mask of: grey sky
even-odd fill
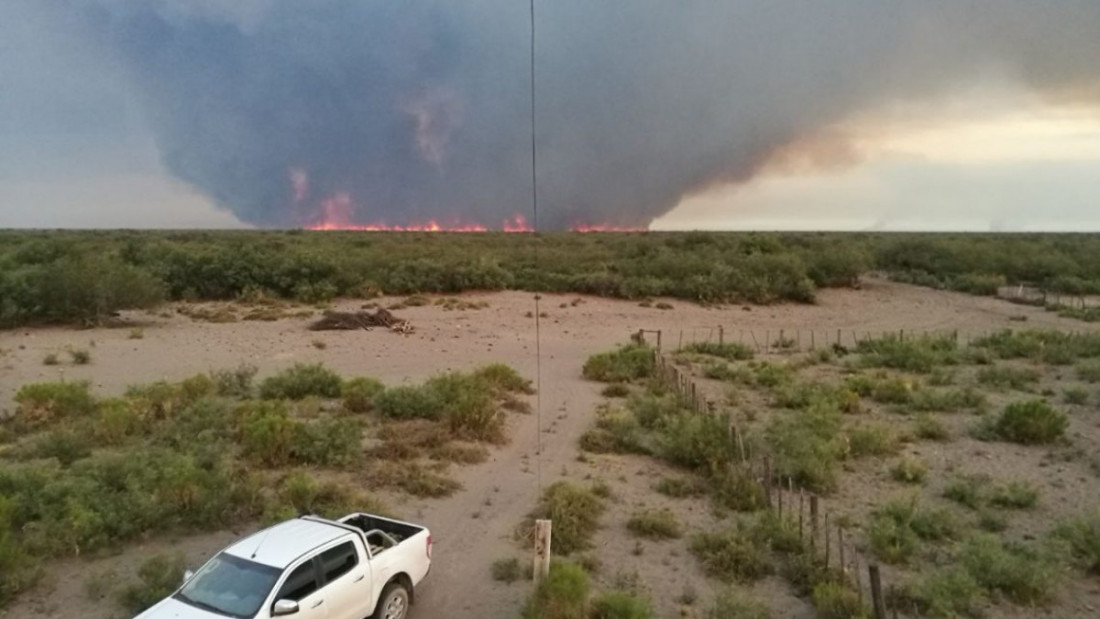
[[[1006,121],[1000,158],[959,160],[971,143],[943,138],[900,157],[891,146],[914,132],[911,120],[888,112],[915,104],[919,124],[964,126],[1017,104],[1041,120],[1052,105],[1094,106],[1100,101],[1100,4],[1089,0],[1038,3],[1027,0],[853,0],[844,3],[797,0],[561,2],[540,2],[540,179],[545,225],[654,223],[658,228],[991,229],[1100,229],[1100,120],[1082,114],[1078,134],[1064,130],[1037,138]],[[9,0],[0,4],[0,227],[204,227],[309,225],[326,216],[325,202],[345,194],[344,224],[447,219],[496,227],[512,214],[527,214],[526,9],[506,0],[375,2],[324,0],[304,4],[254,0],[230,3],[207,0],[66,0],[55,3]],[[839,152],[856,140],[873,148],[853,162],[776,176],[768,162],[792,143],[835,127]],[[967,95],[990,84],[1006,84],[1033,96],[1019,99]],[[959,118],[950,107],[956,98],[977,102]],[[845,133],[859,124],[873,126],[873,136]],[[309,180],[295,196],[295,173]]]

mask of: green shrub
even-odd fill
[[[809,490],[820,492],[830,492],[836,485],[835,468],[845,449],[844,443],[840,434],[841,424],[841,414],[837,409],[827,406],[819,406],[800,413],[780,416],[773,420],[766,429],[765,436],[774,453],[776,473],[782,477],[789,477],[797,484]]]
[[[705,493],[707,487],[702,480],[694,477],[683,477],[669,478],[665,477],[660,479],[657,483],[654,488],[658,493],[675,498],[694,497]]]
[[[506,559],[501,559],[493,562],[491,566],[491,572],[493,580],[501,582],[511,583],[521,579],[522,573],[518,559],[513,557]]]
[[[242,365],[233,370],[223,370],[211,372],[210,376],[215,386],[215,390],[218,395],[225,397],[246,398],[251,397],[253,380],[257,372],[257,367],[248,365]]]
[[[1020,509],[1031,509],[1037,504],[1039,496],[1039,490],[1027,482],[1015,481],[1006,485],[994,487],[989,500],[992,505],[1005,508]]]
[[[1100,362],[1094,361],[1080,362],[1076,367],[1077,376],[1083,381],[1090,383],[1095,383],[1100,382]]]
[[[586,379],[607,383],[628,382],[652,376],[655,368],[655,362],[652,348],[642,345],[631,344],[622,347],[612,352],[603,353],[592,356],[585,363],[583,367],[583,374]]]
[[[1021,331],[1005,330],[998,333],[972,341],[971,346],[988,349],[1000,359],[1030,359],[1037,362],[1055,365],[1069,365],[1080,359],[1088,359],[1100,357],[1100,334],[1074,334],[1051,330],[1027,330]]]
[[[909,606],[914,607],[923,615],[934,617],[983,617],[987,599],[986,593],[971,574],[964,569],[957,567],[949,567],[945,569],[934,570],[916,582],[907,584],[902,591],[903,607]]]
[[[705,615],[705,619],[771,619],[772,615],[768,607],[754,600],[745,599],[737,589],[731,587],[722,590],[716,597],[713,605]]]
[[[665,421],[659,448],[662,457],[674,464],[691,468],[710,470],[733,461],[733,447],[729,439],[728,418],[724,416],[689,413],[668,418]]]
[[[601,396],[608,398],[624,398],[630,395],[630,390],[626,385],[619,383],[613,383],[606,386],[601,392]]]
[[[1054,409],[1044,400],[1017,401],[1007,405],[993,425],[994,432],[1004,440],[1027,445],[1032,444],[1046,444],[1054,442],[1063,436],[1068,425],[1068,420],[1065,414]]]
[[[1089,400],[1089,390],[1082,388],[1076,387],[1074,388],[1070,388],[1063,391],[1063,398],[1066,403],[1069,404],[1082,406],[1087,404]]]
[[[554,526],[552,550],[555,554],[566,555],[589,548],[591,544],[591,539],[599,525],[599,518],[605,508],[603,501],[591,490],[568,481],[560,481],[551,485],[544,491],[534,516],[535,518],[552,520]]]
[[[1089,573],[1093,575],[1100,575],[1100,515],[1090,514],[1066,522],[1058,526],[1054,532],[1055,537],[1067,543],[1074,559]]]
[[[1050,561],[1033,551],[1021,546],[1006,544],[989,534],[979,534],[965,541],[956,559],[983,588],[1019,604],[1034,605],[1045,603],[1053,597],[1057,581],[1057,573]]]
[[[714,468],[705,485],[710,489],[714,503],[722,508],[745,512],[755,511],[764,507],[766,503],[764,487],[745,470],[731,466]]]
[[[653,619],[655,614],[649,600],[629,591],[608,591],[597,596],[592,602],[589,615],[590,619]]]
[[[524,378],[511,367],[503,364],[498,363],[485,366],[474,371],[473,377],[486,383],[499,393],[512,392],[512,393],[533,394],[534,390],[531,381]]]
[[[834,582],[822,582],[815,585],[813,589],[812,600],[818,619],[855,619],[869,617],[868,610],[856,592],[840,583]]]
[[[91,361],[91,355],[89,351],[81,349],[73,349],[68,351],[74,365],[88,365]]]
[[[944,487],[943,496],[948,499],[975,510],[979,509],[985,502],[985,490],[991,481],[988,476],[972,475],[957,475]]]
[[[588,614],[589,579],[587,573],[578,565],[567,562],[555,561],[551,566],[549,575],[540,582],[539,586],[524,606],[522,613],[523,619],[589,619]]]
[[[703,565],[704,570],[708,575],[726,581],[752,582],[764,577],[773,572],[766,541],[755,538],[738,529],[731,529],[724,531],[697,534],[692,540],[691,550]]]
[[[424,386],[443,407],[443,419],[454,437],[492,442],[503,442],[504,415],[497,407],[493,398],[493,386],[473,375],[453,372],[433,377]]]
[[[846,430],[849,448],[849,455],[854,458],[890,455],[898,452],[901,447],[898,437],[889,427],[883,424],[869,423],[863,423],[852,426]]]
[[[312,422],[296,424],[293,452],[294,461],[301,464],[310,464],[324,466],[347,466],[354,463],[361,453],[361,429],[356,421],[349,419],[327,419],[323,418]]]
[[[363,413],[370,411],[375,397],[385,389],[384,385],[376,379],[365,377],[358,377],[344,382],[341,390],[344,408],[350,412]]]
[[[904,404],[911,402],[914,398],[914,386],[912,381],[896,377],[882,380],[876,382],[871,390],[870,395],[873,400],[881,403]]]
[[[891,501],[873,511],[869,533],[872,550],[878,558],[887,563],[895,564],[907,562],[917,550],[920,540],[931,541],[940,541],[956,537],[958,533],[958,525],[950,512],[943,509],[924,509],[919,506],[917,496],[907,501]]]
[[[44,357],[43,362],[44,365],[51,366],[58,365],[59,361],[58,357],[56,353],[49,353]]]
[[[1041,375],[1039,371],[1032,368],[1022,368],[999,366],[984,368],[978,372],[977,378],[979,383],[996,387],[1020,390],[1026,390],[1039,381]]]
[[[95,401],[89,392],[87,382],[48,382],[26,384],[19,389],[15,396],[17,422],[29,428],[35,428],[68,419],[90,415],[95,410]]]
[[[950,432],[944,424],[932,415],[928,414],[922,414],[917,416],[914,424],[914,431],[916,436],[921,439],[937,441],[945,441],[950,439]]]
[[[239,439],[244,457],[256,463],[270,467],[286,466],[294,460],[293,452],[302,424],[290,418],[284,405],[278,404],[260,404],[251,409],[245,420],[241,422]]]
[[[260,396],[265,399],[281,399],[298,400],[311,396],[326,398],[337,398],[341,396],[342,379],[334,372],[319,364],[298,364],[266,379],[260,385]]]
[[[172,556],[156,555],[148,559],[139,567],[138,574],[140,582],[129,586],[122,591],[120,601],[127,611],[133,614],[138,614],[142,612],[174,592],[181,584],[185,568],[185,563],[182,555],[177,554]]]
[[[67,467],[76,461],[91,455],[92,449],[92,437],[86,432],[79,432],[69,428],[57,428],[36,436],[31,451],[31,457],[40,458],[56,458],[63,467]]]
[[[957,364],[957,345],[954,338],[927,336],[904,339],[897,336],[888,336],[883,338],[860,341],[856,350],[861,354],[860,363],[866,367],[883,367],[926,374],[938,367]]]
[[[958,390],[921,390],[915,393],[908,407],[911,410],[921,412],[954,412],[962,410],[983,411],[987,405],[987,399],[984,394],[969,388]]]
[[[126,438],[135,434],[140,430],[141,419],[134,407],[129,401],[119,398],[109,398],[97,402],[98,417],[93,427],[93,434],[96,439],[104,444],[114,446],[120,445]]]
[[[397,420],[418,418],[427,419],[439,419],[443,412],[445,403],[441,401],[435,391],[425,386],[398,386],[387,388],[373,398],[373,407],[384,417]]]
[[[595,427],[585,432],[580,439],[579,446],[584,450],[593,453],[638,453],[643,454],[649,452],[642,428],[638,424],[634,416],[627,412],[619,409],[602,408],[597,411],[597,419]]]
[[[749,360],[753,358],[754,354],[753,350],[747,346],[739,343],[726,343],[720,344],[716,342],[696,342],[688,345],[683,349],[689,352],[717,357],[729,360]]]
[[[646,509],[636,512],[631,516],[626,525],[628,530],[637,536],[655,540],[672,539],[679,538],[682,534],[681,528],[672,511],[667,509],[658,510],[650,509]]]
[[[927,474],[927,465],[922,461],[907,457],[901,459],[891,470],[891,477],[896,481],[909,484],[919,484],[923,483]]]

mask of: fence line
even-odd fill
[[[738,462],[730,467],[739,466],[748,477],[761,486],[765,501],[765,508],[787,526],[797,529],[801,545],[808,545],[811,554],[830,578],[852,589],[862,604],[868,601],[876,619],[887,619],[887,608],[878,563],[867,561],[865,575],[858,550],[850,539],[845,539],[846,527],[836,519],[830,524],[830,514],[820,508],[820,495],[795,489],[793,478],[778,475],[773,471],[770,456],[764,454],[758,457],[747,451],[740,428],[736,422],[730,422],[729,437],[732,452],[737,455]],[[660,346],[663,334],[660,330],[638,330],[633,339],[641,344],[646,344],[647,333],[654,337],[657,346],[653,347],[656,376],[673,389],[682,404],[700,414],[715,414],[717,402],[707,399],[703,389],[699,388],[690,369],[683,369],[670,360]],[[796,517],[793,507],[797,497],[798,511]],[[724,337],[724,329],[718,327],[718,334]],[[897,618],[899,609],[893,608],[893,616]],[[871,599],[865,600],[865,592]]]
[[[965,330],[955,329],[899,329],[893,330],[831,329],[728,329],[721,325],[713,327],[693,327],[670,333],[669,344],[675,335],[676,349],[698,343],[739,344],[761,354],[792,354],[828,349],[840,352],[845,352],[858,347],[861,342],[889,337],[905,340],[917,338],[951,338],[960,346],[969,346],[971,342],[994,334],[1004,329]],[[662,332],[645,330],[645,333],[658,334]]]

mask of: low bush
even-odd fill
[[[491,574],[493,579],[500,582],[511,583],[521,579],[522,573],[518,559],[513,557],[506,559],[501,559],[493,562],[491,566]]]
[[[965,569],[957,567],[935,570],[914,582],[908,583],[902,588],[899,596],[902,607],[915,607],[923,616],[940,617],[982,617],[987,603],[986,592],[973,576]]]
[[[439,419],[443,413],[444,403],[439,398],[436,392],[424,386],[402,386],[388,387],[374,397],[372,405],[383,417],[398,420],[421,419]]]
[[[414,462],[381,462],[369,470],[369,476],[377,486],[401,490],[413,496],[425,498],[438,498],[450,496],[462,488],[462,483],[440,474],[446,464],[424,466]]]
[[[927,465],[922,461],[907,457],[900,460],[891,469],[891,477],[896,481],[908,484],[922,484],[927,474]]]
[[[257,372],[257,367],[248,365],[242,365],[232,370],[223,370],[211,372],[210,376],[215,386],[215,392],[222,397],[246,398],[252,397],[253,385],[253,380]]]
[[[632,344],[621,347],[615,351],[598,354],[591,357],[586,361],[583,367],[583,374],[585,378],[596,381],[612,383],[621,382],[628,382],[649,377],[653,374],[655,362],[652,348],[642,345]]]
[[[629,531],[637,536],[654,540],[674,539],[679,538],[682,534],[681,528],[673,512],[667,509],[658,510],[652,509],[644,509],[633,514],[627,522],[626,526]]]
[[[531,381],[523,377],[511,367],[503,364],[498,363],[481,367],[473,372],[473,378],[486,382],[496,393],[510,393],[533,394],[534,390]]]
[[[86,416],[94,412],[95,400],[88,390],[88,382],[48,382],[26,384],[19,389],[15,396],[16,407],[14,423],[33,429],[64,420]]]
[[[697,342],[687,345],[683,350],[694,353],[717,357],[728,360],[749,360],[753,358],[754,354],[753,350],[748,346],[738,343],[726,343],[720,344],[716,342]]]
[[[772,615],[768,607],[760,602],[745,598],[736,588],[730,587],[724,589],[718,593],[712,606],[705,615],[705,619],[771,619]]]
[[[533,517],[539,519],[550,519],[554,524],[552,551],[557,554],[566,555],[589,548],[591,544],[591,539],[599,525],[599,518],[606,507],[603,502],[592,490],[568,481],[561,481],[553,484],[544,491]]]
[[[979,509],[986,501],[985,490],[991,482],[989,476],[973,475],[957,475],[944,487],[943,496],[948,499],[975,510]]]
[[[120,601],[129,613],[138,614],[142,612],[174,592],[181,584],[185,568],[185,562],[182,555],[177,554],[172,556],[156,555],[148,559],[139,567],[138,576],[140,582],[127,587],[120,593]]]
[[[711,473],[705,484],[710,490],[715,505],[725,509],[743,512],[750,512],[763,508],[766,504],[765,490],[762,485],[745,470],[730,466],[716,468]]]
[[[561,561],[554,561],[551,566],[549,575],[540,582],[539,586],[528,600],[522,611],[522,618],[527,619],[588,619],[589,606],[588,601],[590,585],[587,573],[577,564]]]
[[[992,429],[1001,439],[1025,445],[1053,443],[1063,436],[1069,423],[1065,414],[1055,409],[1044,400],[1017,401],[1007,405],[998,418],[993,422]]]
[[[349,412],[362,413],[370,411],[375,397],[385,389],[384,385],[376,379],[367,377],[358,377],[344,382],[341,388],[344,408]]]
[[[1019,331],[1006,330],[973,341],[970,346],[989,350],[1000,359],[1030,359],[1040,363],[1048,363],[1054,365],[1069,365],[1080,359],[1090,359],[1100,357],[1100,334],[1089,333],[1075,334],[1052,330],[1025,330]]]
[[[659,451],[663,458],[674,464],[695,469],[712,470],[733,461],[734,454],[733,447],[729,438],[729,423],[726,416],[689,413],[666,418],[660,438]]]
[[[341,394],[342,380],[339,375],[320,364],[295,364],[293,367],[268,378],[261,383],[260,390],[261,397],[265,399],[283,399],[298,400],[311,396],[315,396],[323,398],[338,398]]]
[[[978,383],[995,387],[1025,391],[1033,387],[1041,379],[1041,373],[1033,368],[1022,368],[1006,366],[994,366],[981,369],[977,375]]]
[[[676,396],[670,393],[659,395],[649,392],[632,395],[627,402],[627,407],[641,426],[651,429],[661,426],[664,420],[678,415],[684,412]]]
[[[1090,393],[1086,388],[1075,387],[1063,390],[1063,399],[1068,404],[1082,406],[1088,404]]]
[[[907,408],[912,411],[923,412],[955,412],[963,410],[982,411],[989,405],[985,395],[973,389],[940,390],[924,389],[915,393]]]
[[[58,365],[59,361],[58,357],[56,353],[50,353],[45,356],[43,360],[43,364],[47,366],[51,366]]]
[[[816,616],[820,619],[860,619],[870,617],[868,609],[863,603],[861,597],[854,591],[841,583],[824,581],[814,585],[812,596],[812,602],[816,611]]]
[[[613,383],[606,386],[601,392],[601,396],[608,398],[624,398],[631,394],[628,387],[621,383]]]
[[[957,364],[957,344],[952,337],[927,336],[904,339],[899,336],[888,336],[884,338],[860,341],[856,349],[861,356],[860,363],[866,367],[883,367],[924,374],[932,372],[936,367]]]
[[[1095,383],[1100,382],[1100,362],[1096,361],[1087,361],[1079,363],[1076,367],[1076,372],[1079,379],[1089,383]]]
[[[898,377],[876,381],[870,391],[869,395],[875,401],[880,403],[899,404],[909,404],[914,398],[914,382]]]
[[[1014,509],[1031,509],[1038,503],[1039,493],[1038,489],[1026,482],[1020,481],[1014,481],[1005,485],[994,487],[989,500],[991,504],[998,507]]]
[[[1066,522],[1058,526],[1054,532],[1055,537],[1065,542],[1068,546],[1071,554],[1084,570],[1093,575],[1100,575],[1100,514],[1090,514]]]
[[[617,590],[601,593],[592,600],[589,615],[589,619],[653,619],[655,614],[650,601],[634,592]]]
[[[71,359],[74,365],[86,365],[91,363],[91,355],[89,351],[82,349],[72,349],[68,351]]]
[[[901,447],[900,439],[887,425],[876,423],[860,423],[848,428],[845,432],[848,440],[848,454],[854,458],[891,455],[897,453]]]
[[[841,434],[842,415],[836,408],[828,406],[818,406],[800,413],[778,416],[766,428],[765,437],[774,454],[777,475],[790,478],[801,487],[818,492],[830,492],[836,485],[835,468],[846,450]]]
[[[579,443],[580,448],[591,453],[648,453],[649,449],[643,431],[632,414],[623,410],[604,407],[598,410],[595,427],[588,430],[581,436]]]
[[[929,414],[922,414],[917,416],[914,423],[914,434],[921,439],[937,441],[945,441],[950,439],[950,433],[947,427],[937,418]]]
[[[503,413],[497,407],[493,397],[493,388],[490,384],[474,375],[455,372],[432,377],[424,386],[443,407],[443,421],[450,429],[452,436],[461,438],[491,442],[503,442],[504,418]]]
[[[766,541],[749,535],[743,529],[730,529],[723,531],[697,534],[691,541],[691,551],[701,562],[706,573],[711,576],[726,581],[753,582],[770,574],[773,570]]]
[[[706,492],[706,485],[701,478],[690,477],[677,477],[673,478],[661,478],[654,487],[657,492],[664,495],[676,498],[692,497],[701,495]]]
[[[891,501],[873,511],[868,535],[870,539],[872,550],[879,559],[890,564],[906,563],[918,549],[919,541],[940,541],[956,537],[958,533],[958,525],[949,511],[942,509],[925,509],[920,507],[916,497],[906,501]]]
[[[982,587],[991,593],[1002,596],[1018,604],[1035,605],[1047,602],[1053,597],[1057,583],[1057,572],[1049,559],[1023,546],[1007,544],[989,534],[978,534],[966,541],[958,553],[957,560]]]

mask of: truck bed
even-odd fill
[[[390,536],[399,543],[425,530],[424,527],[363,513],[355,513],[341,518],[339,522],[346,525],[351,526],[365,533],[375,530],[380,530]]]

